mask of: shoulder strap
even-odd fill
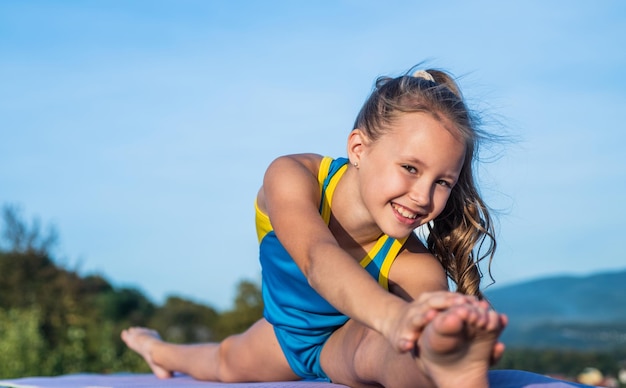
[[[386,235],[382,235],[374,246],[365,256],[359,264],[368,271],[379,283],[383,288],[388,290],[388,279],[391,266],[402,248],[408,237],[398,240],[392,238]]]
[[[329,157],[324,157],[321,163],[318,175],[318,182],[320,183],[321,193],[320,213],[327,225],[330,220],[332,199],[336,186],[347,168],[347,164],[348,160],[345,158],[338,158],[334,160]]]

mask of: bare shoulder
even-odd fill
[[[320,155],[310,153],[308,154],[294,154],[281,156],[273,160],[267,169],[263,180],[263,184],[260,189],[257,196],[257,204],[263,212],[267,212],[267,207],[266,203],[267,191],[286,190],[284,189],[293,190],[304,189],[316,181],[319,168],[322,158]]]
[[[310,153],[304,153],[302,154],[293,154],[281,156],[275,159],[268,168],[268,173],[277,169],[281,170],[287,168],[292,168],[296,167],[304,168],[313,174],[316,175],[323,157],[321,155]]]
[[[407,241],[403,249],[395,260],[390,270],[389,276],[390,284],[390,291],[406,300],[415,300],[422,292],[428,292],[444,290],[448,290],[448,284],[445,270],[437,258],[431,254],[421,241],[413,233]]]

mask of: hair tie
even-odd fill
[[[414,73],[413,72],[413,77],[420,78],[422,78],[429,81],[433,82],[437,83],[436,82],[432,76],[431,74],[424,70],[419,70]]]

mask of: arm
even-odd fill
[[[387,338],[400,350],[409,350],[424,323],[421,318],[425,315],[424,303],[408,303],[399,297],[384,290],[377,283],[339,244],[319,214],[320,191],[317,175],[321,158],[315,155],[296,155],[278,158],[268,168],[260,195],[278,238],[316,291],[340,311],[350,317],[381,333]],[[409,339],[399,338],[397,329],[398,321],[416,328]],[[429,306],[435,308],[444,308],[449,306],[454,298],[442,297],[431,300]]]
[[[389,291],[409,302],[419,299],[422,294],[440,291],[449,291],[447,276],[443,267],[439,261],[435,258],[415,235],[411,235],[407,240],[403,249],[395,260],[390,270],[389,277]]]

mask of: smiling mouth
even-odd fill
[[[413,212],[406,208],[400,205],[393,203],[391,205],[395,211],[403,217],[409,219],[413,220],[417,218],[418,214]]]

